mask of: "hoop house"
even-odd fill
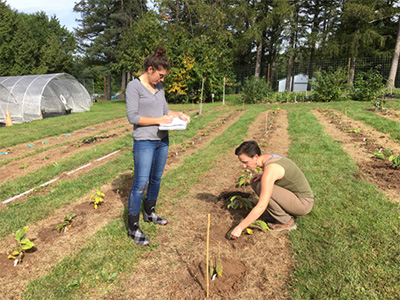
[[[34,75],[5,77],[0,77],[0,84],[9,91],[6,93],[0,92],[0,112],[5,111],[6,103],[15,103],[20,112],[18,117],[17,109],[9,110],[12,121],[17,124],[24,122],[28,122],[45,117],[86,111],[90,109],[91,101],[90,96],[87,91],[72,75],[65,73],[59,73],[55,74]],[[0,114],[0,122],[2,122],[2,117]]]
[[[6,88],[1,84],[0,85],[0,123],[6,123],[6,111],[8,110],[10,114],[10,116],[14,116],[12,118],[13,122],[18,123],[22,123],[23,119],[22,112],[14,96],[10,93],[8,89]]]

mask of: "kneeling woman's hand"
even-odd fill
[[[240,237],[241,234],[243,230],[238,226],[236,226],[232,231],[230,235],[231,240],[232,239],[235,239],[239,237]]]

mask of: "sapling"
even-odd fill
[[[214,265],[213,260],[210,260],[209,267],[209,275],[212,280],[213,280],[218,276],[222,277],[223,269],[223,267],[220,255],[220,241],[218,244],[218,252],[216,260],[216,265]]]
[[[228,209],[231,208],[235,210],[237,209],[244,208],[247,210],[249,210],[253,208],[253,206],[249,199],[237,195],[230,197],[230,202],[227,207]]]
[[[246,229],[247,234],[253,234],[253,229],[251,228],[259,229],[263,231],[267,230],[270,231],[270,230],[268,226],[265,221],[260,220],[256,220],[251,224]]]
[[[386,160],[388,158],[391,151],[391,148],[389,148],[385,150],[383,154],[381,151],[382,150],[381,148],[378,152],[374,152],[374,156],[383,160]]]
[[[98,205],[99,205],[103,202],[105,195],[104,193],[100,192],[100,190],[96,189],[96,192],[92,194],[89,200],[94,204],[94,209],[97,209]]]
[[[397,155],[392,155],[389,157],[389,161],[392,162],[392,168],[399,169],[400,167],[400,157]]]
[[[57,229],[58,232],[64,231],[64,232],[68,231],[71,227],[72,220],[76,217],[76,213],[75,212],[65,216],[63,222],[56,226],[51,230],[53,230]]]
[[[29,239],[25,238],[25,235],[28,228],[28,225],[23,228],[18,230],[15,234],[16,246],[14,250],[8,257],[10,259],[14,259],[14,266],[15,266],[22,261],[24,254],[25,251],[30,249],[34,247],[34,243],[29,240]]]

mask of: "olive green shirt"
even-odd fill
[[[272,164],[277,164],[283,167],[285,171],[285,175],[280,179],[275,182],[275,184],[292,192],[298,197],[309,198],[314,198],[314,195],[308,182],[308,181],[303,173],[299,168],[293,161],[286,157],[282,157],[281,159],[272,162],[268,162],[265,166]]]

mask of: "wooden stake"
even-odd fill
[[[206,274],[207,294],[207,298],[209,298],[209,241],[210,223],[210,214],[208,214],[208,218],[207,233],[207,245],[206,262]]]

